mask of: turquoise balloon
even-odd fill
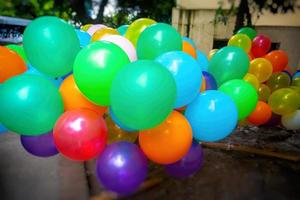
[[[118,73],[113,82],[110,95],[111,108],[117,119],[125,126],[131,129],[142,130],[153,128],[163,122],[171,112],[174,106],[176,98],[176,83],[171,73],[160,64],[156,62],[147,60],[140,60],[135,62],[131,63],[126,66]]]
[[[201,67],[203,71],[207,71],[209,62],[206,55],[199,50],[196,50],[197,56],[197,60],[200,64]]]
[[[189,122],[192,128],[193,132],[193,137],[197,140],[208,142],[218,141],[228,136],[235,128],[237,124],[238,118],[238,113],[235,104],[231,98],[221,92],[213,90],[209,90],[199,94],[197,98],[188,106],[185,112],[185,116]]]
[[[37,135],[45,133],[53,129],[54,124],[58,118],[63,112],[63,103],[62,98],[57,88],[48,80],[40,76],[23,74],[23,75],[16,76],[8,80],[1,86],[0,95],[0,121],[6,128],[19,134],[26,135]]]
[[[175,50],[181,51],[182,49],[182,39],[180,35],[175,28],[167,24],[163,23],[156,23],[146,28],[141,34],[138,40],[137,45],[137,54],[139,59],[154,59],[158,56],[164,53],[171,51],[177,51]]]
[[[227,46],[217,51],[217,52],[211,59],[208,66],[208,72],[212,74],[216,80],[218,85],[219,86],[225,82],[226,82],[233,79],[241,79],[245,76],[248,71],[248,70],[250,63],[248,55],[246,54],[244,50],[238,47],[232,46]]]
[[[77,54],[80,49],[80,45],[79,40],[76,34],[74,27],[69,24],[63,20],[56,17],[50,17],[41,17],[34,20],[27,26],[25,30],[23,39],[24,49],[26,54],[29,61],[35,68],[44,73],[51,76],[56,77],[64,76],[72,70],[74,60]]]
[[[117,30],[120,34],[124,36],[129,26],[130,25],[122,25],[118,27]]]

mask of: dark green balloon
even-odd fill
[[[8,80],[1,86],[0,93],[0,120],[2,124],[10,130],[23,135],[37,135],[45,133],[53,129],[54,124],[58,118],[63,112],[63,103],[62,98],[57,88],[48,80],[40,76],[23,74],[23,75],[16,76]]]
[[[111,102],[111,107],[113,112],[117,118],[123,125],[136,130],[143,130],[152,128],[163,122],[173,109],[176,98],[176,83],[171,73],[159,63],[147,60],[140,60],[129,64],[119,72],[113,82],[110,96]]]
[[[29,61],[35,68],[44,73],[51,76],[56,77],[64,76],[65,75],[72,71],[73,63],[77,54],[80,49],[80,45],[79,40],[76,34],[74,27],[63,20],[56,17],[41,17],[34,20],[27,26],[25,30],[23,39],[24,49],[27,57]]]
[[[248,27],[244,27],[240,29],[239,29],[237,33],[244,34],[246,34],[252,41],[257,35],[257,33],[255,29]]]
[[[6,47],[17,53],[20,57],[21,56],[25,63],[28,63],[28,60],[25,54],[25,52],[23,46],[11,44],[9,45],[6,46]]]
[[[181,36],[174,27],[164,23],[158,23],[150,26],[145,29],[141,34],[138,40],[137,45],[137,54],[139,59],[154,59],[158,56],[166,52],[179,50],[180,52],[182,49],[182,40]]]

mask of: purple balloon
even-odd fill
[[[208,72],[204,71],[202,72],[204,77],[204,78],[206,82],[206,90],[217,90],[217,83],[214,77]]]
[[[25,149],[27,151],[33,155],[40,157],[49,157],[58,154],[58,151],[55,145],[52,132],[51,132],[49,133],[48,133],[36,136],[29,136],[21,135],[20,140],[21,138],[21,143]]]
[[[267,127],[272,126],[277,126],[281,125],[281,120],[282,116],[274,113],[272,113],[272,115],[269,121],[262,126],[269,126]]]
[[[145,179],[147,174],[147,160],[145,156],[138,146],[132,143],[128,142],[117,142],[107,146],[99,157],[97,161],[96,167],[98,180],[100,181],[105,188],[112,191],[123,195],[127,195],[135,191],[139,186]]]
[[[201,147],[197,142],[193,141],[192,145],[190,149],[186,155],[180,160],[174,163],[167,165],[165,165],[165,169],[167,173],[173,176],[178,178],[182,178],[190,176],[194,174],[202,167],[203,163],[203,151]]]

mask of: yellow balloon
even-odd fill
[[[259,81],[255,75],[248,73],[244,76],[244,77],[243,79],[249,83],[257,90],[258,90],[260,85]]]
[[[130,24],[125,34],[125,37],[132,42],[134,46],[136,46],[138,39],[141,33],[149,26],[156,23],[157,22],[151,19],[145,18],[141,18],[136,20],[131,24]]]
[[[114,143],[115,142],[122,141],[135,142],[138,136],[138,132],[128,132],[123,130],[118,126],[114,123],[110,116],[108,115],[105,120],[107,125],[108,131],[108,144]]]
[[[290,88],[294,90],[295,91],[300,95],[300,86],[291,86]]]
[[[288,88],[281,88],[272,93],[269,99],[268,105],[269,104],[273,112],[280,115],[286,115],[290,113],[295,112],[300,106],[300,96],[295,90]]]
[[[82,31],[86,31],[94,24],[85,24],[87,25],[83,25],[81,28]]]
[[[208,60],[210,60],[213,56],[219,49],[214,49],[210,50],[210,51],[208,55]]]
[[[264,58],[255,58],[257,59],[253,59],[250,64],[249,73],[250,73],[256,76],[260,83],[267,81],[270,77],[271,77],[273,69],[271,62]]]
[[[92,42],[97,41],[99,41],[103,36],[108,35],[120,35],[120,34],[117,30],[112,28],[107,27],[96,31],[93,35],[91,39]]]
[[[297,77],[292,80],[292,85],[295,86],[296,86],[300,87],[300,77]]]
[[[269,87],[267,85],[263,84],[261,84],[258,89],[258,92],[259,100],[266,102],[267,102],[270,95],[271,95],[271,91]]]
[[[241,48],[246,52],[248,53],[250,51],[252,43],[251,39],[246,35],[244,34],[236,34],[232,36],[228,42],[228,46],[236,46]]]
[[[276,73],[272,74],[270,78],[267,82],[266,84],[268,85],[272,92],[281,88],[285,88],[289,86],[291,82],[291,80],[288,74],[281,72]]]

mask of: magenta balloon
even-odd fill
[[[271,47],[271,41],[268,36],[262,35],[257,35],[253,40],[251,50],[252,54],[257,58],[257,57],[261,57],[267,54]]]

